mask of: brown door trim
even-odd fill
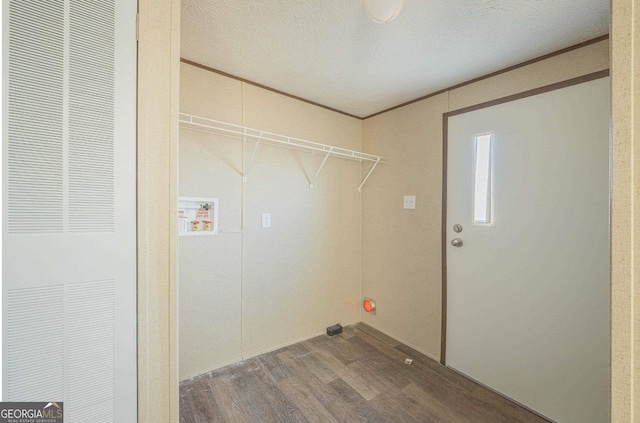
[[[447,177],[448,131],[448,119],[450,117],[501,104],[533,96],[571,86],[610,76],[610,71],[607,69],[556,83],[486,102],[452,111],[443,114],[443,152],[442,179],[443,183],[442,190],[442,233],[441,237],[442,253],[442,300],[441,335],[441,346],[440,363],[446,366],[447,301],[447,257],[446,253],[447,249],[446,237],[447,229]]]

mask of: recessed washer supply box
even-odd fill
[[[180,236],[193,236],[214,235],[218,233],[218,199],[214,198],[192,197],[179,197],[178,206],[178,230]]]

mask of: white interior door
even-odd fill
[[[126,0],[56,0],[46,1],[12,0],[3,2],[4,109],[3,152],[3,396],[6,401],[64,401],[65,422],[136,422],[136,153],[135,118],[136,44],[135,26],[137,2]]]
[[[609,371],[609,77],[450,117],[448,123],[446,249],[447,275],[447,313],[446,364],[557,422],[608,422]],[[456,224],[461,226],[462,232],[453,231]]]

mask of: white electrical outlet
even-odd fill
[[[416,209],[416,196],[404,196],[404,209]]]
[[[271,226],[271,217],[270,213],[262,213],[262,228],[270,228]]]

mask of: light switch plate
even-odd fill
[[[271,217],[270,213],[262,213],[262,228],[270,228],[271,226]]]
[[[416,196],[404,196],[404,209],[416,209]]]

